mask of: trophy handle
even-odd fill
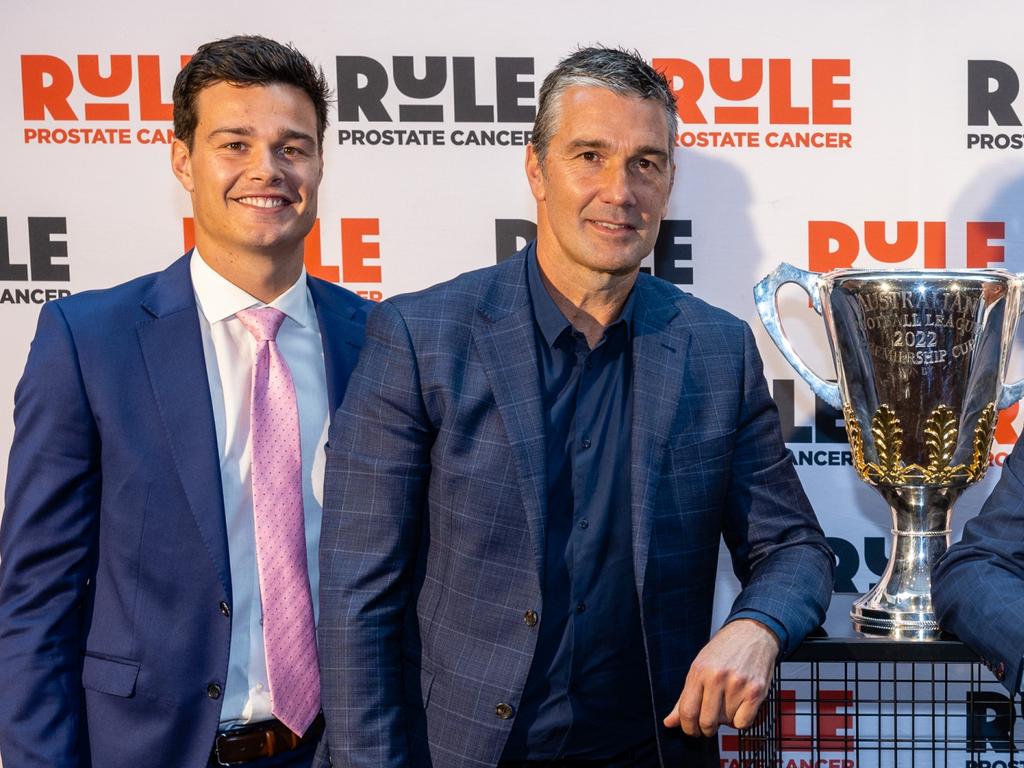
[[[1011,384],[1003,384],[1000,398],[996,408],[1001,410],[1012,405],[1024,397],[1024,378],[1022,378]],[[1024,281],[1024,273],[1018,273],[1014,276],[1020,281]],[[1021,304],[1021,312],[1024,313],[1024,301]]]
[[[809,368],[796,352],[782,328],[778,313],[777,292],[785,283],[794,283],[801,287],[809,296],[816,312],[822,314],[821,300],[817,290],[819,274],[799,269],[787,263],[782,263],[754,287],[755,305],[767,332],[789,363],[806,382],[817,396],[837,410],[842,410],[842,399],[838,385],[822,379]],[[1024,380],[1018,383],[1024,391]]]

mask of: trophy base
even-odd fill
[[[934,613],[929,607],[923,610],[901,610],[873,605],[878,602],[878,596],[872,591],[855,601],[850,613],[854,628],[865,634],[896,639],[919,640],[937,640],[941,633]]]

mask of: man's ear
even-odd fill
[[[171,150],[171,161],[172,171],[185,190],[191,193],[194,191],[194,184],[192,176],[191,161],[191,154],[189,149],[185,142],[177,138],[172,141]]]
[[[525,162],[525,170],[532,193],[536,201],[540,202],[544,200],[546,195],[544,174],[541,163],[532,143],[527,144]]]

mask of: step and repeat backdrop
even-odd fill
[[[507,257],[534,236],[534,206],[522,170],[540,83],[559,58],[581,43],[633,47],[668,75],[679,101],[676,186],[658,245],[645,264],[655,274],[747,320],[754,329],[800,475],[838,557],[837,590],[864,591],[878,579],[888,558],[890,519],[885,503],[856,478],[840,412],[817,400],[763,332],[752,301],[751,286],[782,261],[817,272],[842,267],[998,267],[1024,272],[1024,146],[1023,45],[1024,6],[1007,2],[732,3],[500,2],[441,1],[364,3],[314,0],[304,4],[179,2],[164,6],[7,0],[0,29],[0,134],[4,157],[0,203],[0,468],[5,476],[13,395],[42,302],[161,269],[191,245],[190,203],[170,172],[171,85],[183,61],[203,41],[240,33],[258,33],[293,43],[323,67],[336,93],[324,148],[326,161],[318,224],[306,243],[307,269],[375,300],[420,288]],[[780,298],[785,326],[811,366],[826,378],[835,377],[823,325],[799,290],[791,287]],[[979,508],[1024,424],[1016,406],[1000,414],[988,474],[955,507],[954,536]],[[720,617],[737,590],[725,560],[719,586]],[[1024,372],[1020,342],[1009,372]]]

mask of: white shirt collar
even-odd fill
[[[198,307],[211,325],[232,317],[239,311],[253,307],[272,306],[303,327],[308,326],[310,321],[310,309],[307,297],[306,273],[304,265],[296,282],[270,303],[266,304],[232,283],[213,269],[200,255],[195,248],[190,261],[191,276]]]

